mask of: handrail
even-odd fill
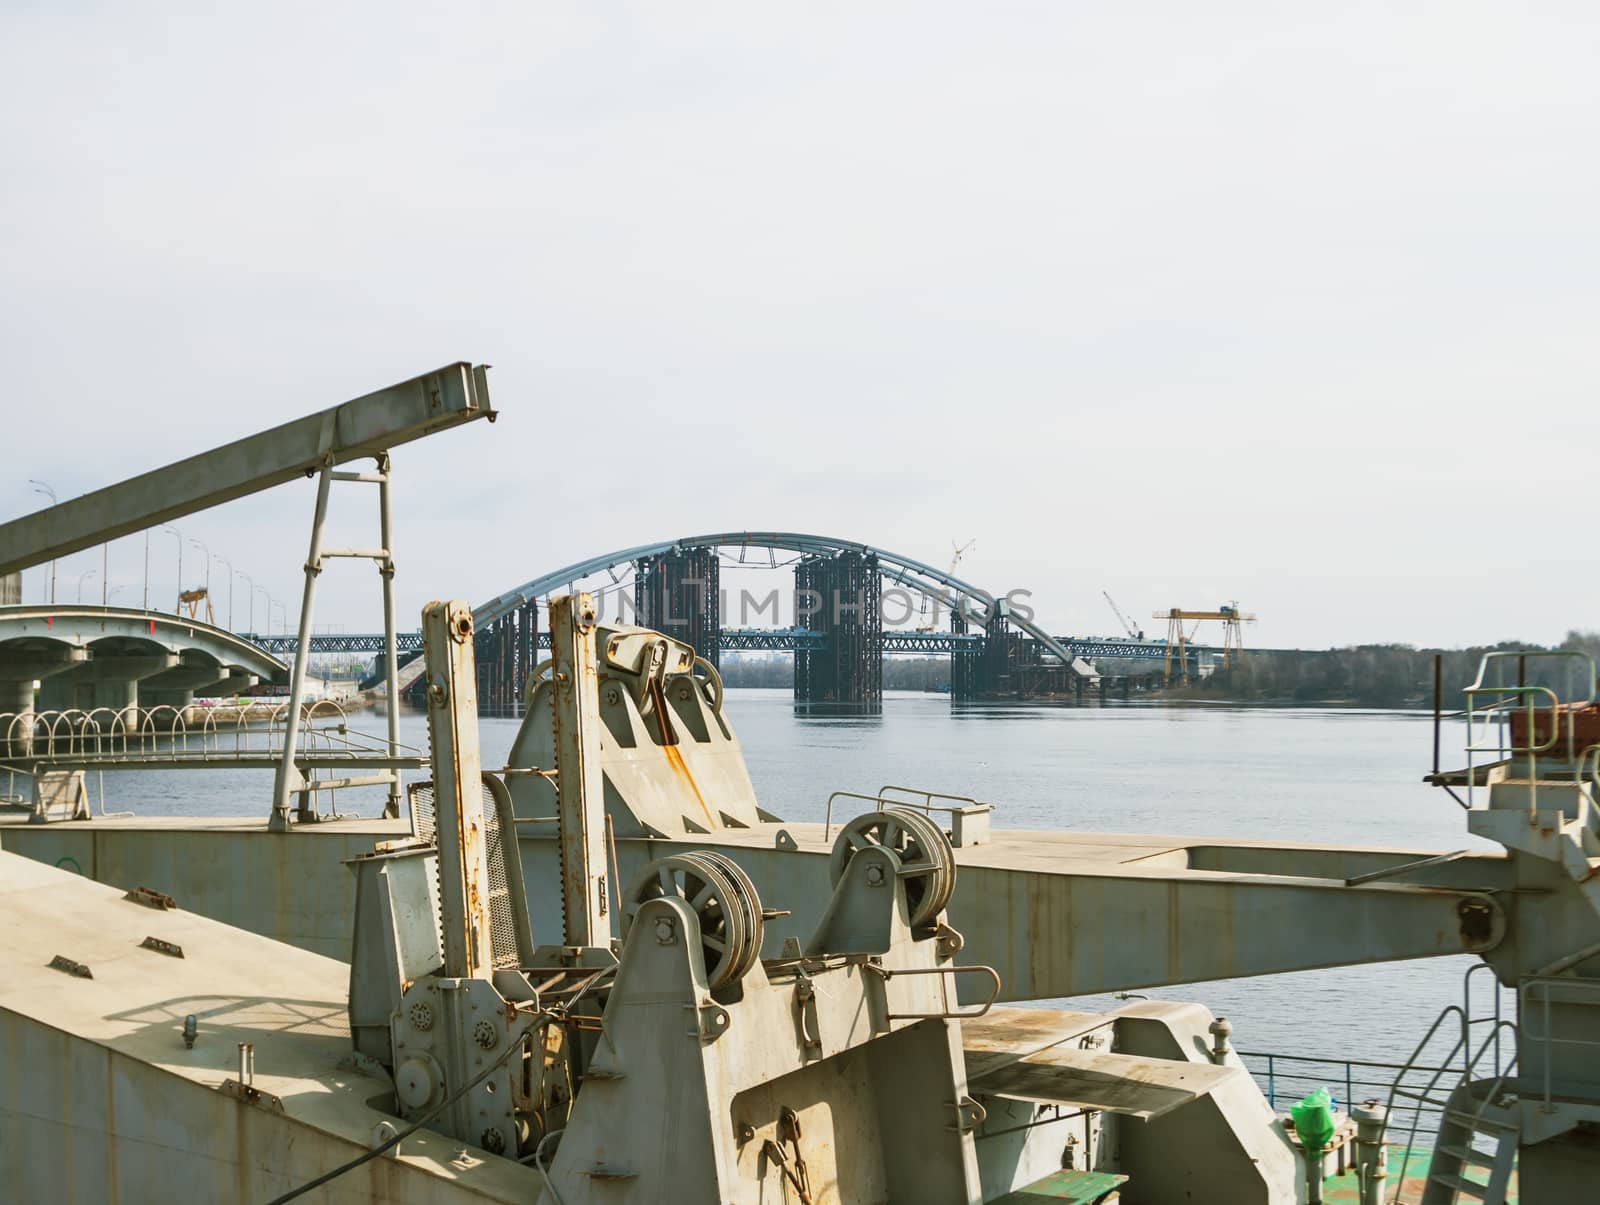
[[[1448,1053],[1434,1073],[1419,1099],[1431,1099],[1431,1093],[1455,1056],[1457,1051],[1462,1049],[1470,1021],[1465,1011],[1457,1005],[1447,1005],[1430,1026],[1396,1077],[1391,1087],[1386,1107],[1386,1116],[1393,1113],[1396,1094],[1400,1092],[1400,1085],[1406,1073],[1415,1066],[1423,1051],[1431,1041],[1446,1017],[1453,1013],[1461,1017],[1463,1035],[1458,1037]],[[1421,1111],[1414,1111],[1412,1124],[1407,1136],[1405,1151],[1396,1181],[1396,1193],[1391,1205],[1398,1205],[1400,1188],[1404,1182],[1417,1132]]]
[[[995,804],[965,796],[894,785],[888,785],[880,788],[876,795],[841,790],[831,793],[826,802],[824,842],[831,836],[831,819],[834,801],[838,799],[855,799],[875,805],[874,811],[890,807],[908,807],[919,808],[929,815],[936,811],[953,814],[961,813],[969,808],[995,808]],[[890,797],[889,792],[922,797],[923,801]],[[952,805],[933,804],[934,799],[953,800]]]
[[[986,808],[993,809],[996,805],[991,802],[979,801],[972,797],[895,785],[887,785],[879,788],[878,798],[884,802],[896,806],[905,806],[908,801],[929,815],[936,811],[954,814],[969,808]],[[920,797],[922,802],[888,799],[889,792],[895,792],[903,795]],[[936,799],[952,801],[952,805],[937,805],[932,802]]]
[[[1449,1109],[1449,1096],[1441,1101],[1432,1094],[1446,1073],[1456,1071],[1452,1064],[1459,1051],[1462,1057],[1459,1085],[1469,1085],[1479,1063],[1492,1046],[1494,1053],[1494,1081],[1489,1093],[1473,1113],[1474,1128],[1481,1120],[1484,1112],[1499,1094],[1511,1072],[1521,1065],[1521,1034],[1516,1023],[1502,1019],[1502,999],[1500,986],[1488,963],[1478,962],[1469,967],[1463,976],[1462,1005],[1449,1004],[1439,1013],[1396,1076],[1390,1090],[1387,1105],[1389,1113],[1393,1112],[1397,1095],[1416,1099],[1420,1104],[1432,1104],[1444,1111]],[[1453,1014],[1460,1022],[1459,1034],[1420,1093],[1407,1092],[1401,1085],[1409,1071],[1419,1069],[1418,1062],[1446,1019]],[[1493,1015],[1475,1019],[1472,1015],[1472,980],[1478,971],[1490,971],[1494,1002]],[[1421,1109],[1414,1110],[1391,1205],[1397,1205],[1417,1136]],[[1511,1059],[1502,1065],[1502,1031],[1509,1031],[1514,1041]],[[1472,1043],[1473,1027],[1490,1024],[1490,1031],[1474,1050]]]
[[[1595,702],[1595,661],[1590,655],[1573,650],[1492,651],[1481,657],[1476,678],[1463,692],[1466,700],[1467,807],[1473,807],[1476,778],[1473,754],[1489,753],[1498,761],[1509,761],[1519,757],[1527,758],[1528,808],[1530,815],[1537,810],[1537,757],[1557,747],[1564,735],[1569,757],[1575,741],[1575,712]],[[1578,662],[1583,671],[1582,698],[1574,697],[1564,706],[1558,692],[1549,686],[1527,684],[1523,679],[1528,659],[1566,659]],[[1512,658],[1517,660],[1518,682],[1511,685],[1487,683],[1491,664]],[[1524,745],[1518,745],[1504,733],[1504,716],[1519,707],[1525,712],[1527,728]],[[1546,699],[1551,721],[1548,740],[1537,741],[1539,702]],[[1481,722],[1486,728],[1494,723],[1499,733],[1492,743],[1480,743],[1477,725]],[[1489,701],[1479,703],[1480,696],[1489,696]]]
[[[1565,1037],[1555,1037],[1552,1032],[1550,1010],[1551,1006],[1550,989],[1554,986],[1580,991],[1600,991],[1600,980],[1587,979],[1562,975],[1548,975],[1526,977],[1518,986],[1519,1010],[1525,1022],[1531,1012],[1529,998],[1536,989],[1543,995],[1543,1028],[1541,1032],[1525,1032],[1521,1035],[1527,1042],[1544,1043],[1543,1074],[1543,1108],[1547,1113],[1553,1108],[1551,1069],[1554,1061],[1552,1047],[1558,1045],[1600,1046],[1600,1039]]]
[[[847,791],[835,791],[829,796],[826,804],[824,842],[828,840],[831,833],[831,817],[834,801],[841,798],[856,799],[878,805],[874,810],[881,810],[881,806],[884,802],[881,798],[860,793]]]

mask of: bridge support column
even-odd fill
[[[719,557],[714,547],[689,547],[645,558],[636,563],[635,604],[638,623],[690,644],[699,656],[716,666],[719,662],[721,625]]]
[[[959,643],[952,648],[950,662],[950,677],[952,701],[970,701],[977,698],[983,653],[983,646],[981,642],[975,644]],[[969,630],[969,622],[959,602],[951,614],[950,631],[955,635],[966,635]]]
[[[996,605],[985,623],[984,654],[980,669],[979,688],[980,697],[998,697],[1011,693],[1011,644],[1013,639],[1003,605]]]
[[[475,632],[475,655],[479,714],[510,716],[521,716],[537,652],[537,608],[535,603],[529,602],[491,622]]]
[[[142,703],[147,713],[154,707],[169,708],[186,723],[196,693],[203,697],[214,692],[230,694],[256,684],[259,680],[257,676],[239,668],[220,665],[203,653],[184,652],[176,667],[158,672],[143,682],[141,692]]]
[[[794,698],[797,705],[834,707],[872,714],[882,710],[883,640],[881,617],[881,578],[876,554],[845,551],[833,556],[806,557],[795,568],[797,625],[824,634],[827,643],[823,649],[798,649],[795,654]]]
[[[177,667],[180,660],[178,653],[133,654],[125,655],[102,653],[97,650],[92,660],[41,684],[41,706],[50,709],[78,708],[86,711],[108,709],[116,714],[116,728],[125,733],[137,730],[140,701],[139,682]]]
[[[35,681],[42,683],[85,662],[89,655],[87,650],[79,647],[58,647],[5,659],[5,678],[0,679],[0,748],[23,755],[32,751],[35,708]]]

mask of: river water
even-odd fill
[[[1431,718],[1421,713],[1141,704],[1086,706],[1039,704],[952,705],[947,696],[891,692],[880,717],[797,717],[788,690],[729,690],[726,705],[741,740],[758,797],[766,809],[794,821],[821,820],[828,793],[841,789],[869,792],[891,782],[995,801],[998,827],[1186,835],[1385,846],[1441,851],[1485,844],[1467,835],[1463,817],[1448,795],[1419,781],[1431,758]],[[1241,1049],[1402,1062],[1444,1004],[1460,1000],[1462,974],[1473,960],[1459,957],[1150,989],[1151,998],[1197,999],[1231,1020]],[[105,803],[147,814],[265,814],[271,784],[260,772],[107,773]],[[502,765],[520,721],[485,718],[481,727],[485,765]],[[427,727],[420,714],[402,716],[402,739],[425,752]],[[338,808],[376,814],[382,795],[346,792]],[[1069,1002],[1074,1007],[1115,1007],[1116,1000],[1090,998]],[[356,716],[359,726],[381,732],[381,715]],[[1459,742],[1446,735],[1446,763]]]

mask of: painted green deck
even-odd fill
[[[994,1201],[989,1205],[1090,1205],[1127,1180],[1126,1176],[1102,1172],[1064,1170],[1055,1173]]]
[[[1411,1150],[1409,1164],[1406,1163],[1406,1148],[1390,1147],[1388,1154],[1389,1179],[1385,1199],[1393,1202],[1395,1185],[1404,1163],[1406,1175],[1400,1188],[1399,1205],[1414,1205],[1421,1200],[1429,1161],[1432,1154],[1431,1148],[1419,1148]],[[1358,1187],[1354,1171],[1328,1179],[1325,1183],[1325,1202],[1329,1205],[1351,1205],[1359,1201]],[[1517,1176],[1513,1173],[1506,1199],[1509,1205],[1515,1205],[1517,1198]],[[1482,1180],[1482,1170],[1474,1169],[1473,1179]]]

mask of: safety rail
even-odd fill
[[[1283,1111],[1318,1087],[1329,1087],[1338,1102],[1347,1107],[1362,1100],[1387,1095],[1397,1077],[1408,1065],[1399,1063],[1240,1050],[1239,1055],[1275,1111]],[[1423,1138],[1436,1133],[1438,1120],[1443,1114],[1442,1108],[1418,1102],[1395,1105],[1403,1121],[1413,1113],[1422,1115],[1415,1119],[1417,1131]],[[1432,1071],[1436,1068],[1412,1066],[1412,1070]],[[1391,1113],[1390,1124],[1396,1119]]]
[[[920,810],[931,817],[933,812],[942,812],[958,818],[980,811],[992,811],[996,805],[969,797],[896,785],[885,785],[875,795],[848,791],[834,791],[828,798],[826,804],[824,842],[830,838],[833,806],[838,799],[854,799],[874,805],[874,811],[889,807],[908,807]],[[949,804],[935,804],[933,800],[949,800]]]
[[[130,815],[105,811],[103,770],[207,768],[276,768],[291,723],[296,723],[296,764],[302,767],[305,792],[312,793],[370,784],[365,779],[328,777],[331,773],[356,768],[393,769],[419,767],[426,761],[420,752],[406,745],[391,752],[388,739],[351,728],[344,708],[332,700],[319,700],[296,708],[288,702],[271,704],[78,709],[0,713],[0,768],[7,772],[13,797],[18,776],[32,778],[45,771],[100,771],[101,816]]]
[[[895,785],[887,785],[879,788],[876,796],[882,801],[898,806],[914,805],[930,815],[936,811],[952,814],[957,814],[969,808],[983,808],[992,809],[996,806],[993,802],[980,801],[970,797]],[[891,792],[913,798],[905,800],[889,798]],[[950,804],[935,804],[933,800],[949,800]]]
[[[1412,1119],[1396,1183],[1396,1203],[1418,1138],[1418,1123],[1424,1107],[1442,1114],[1449,1106],[1449,1095],[1459,1086],[1471,1083],[1480,1062],[1492,1047],[1494,1083],[1473,1116],[1475,1126],[1520,1062],[1520,1036],[1517,1024],[1502,1018],[1501,992],[1488,963],[1475,963],[1463,975],[1463,1004],[1446,1006],[1435,1019],[1394,1080],[1386,1105],[1391,1121],[1386,1127],[1391,1130],[1397,1096],[1414,1102]],[[1448,1017],[1458,1017],[1461,1025],[1448,1053],[1437,1067],[1424,1067],[1418,1061]],[[1493,988],[1494,1010],[1490,1016],[1472,1017],[1472,983],[1475,973],[1489,971]],[[1429,1071],[1433,1072],[1421,1092],[1410,1091],[1401,1085],[1410,1071]],[[1491,1025],[1490,1033],[1473,1049],[1474,1026]],[[1435,1095],[1442,1078],[1447,1075],[1458,1076],[1444,1096]],[[1503,1032],[1511,1035],[1512,1052],[1508,1061],[1504,1058]],[[1455,1063],[1458,1053],[1462,1057],[1458,1068]]]
[[[0,764],[45,766],[157,758],[166,761],[224,762],[239,756],[281,753],[292,707],[291,703],[271,705],[161,706],[147,709],[102,707],[91,710],[74,709],[0,713]],[[320,700],[299,708],[298,736],[323,751],[387,751],[387,740],[352,728],[344,708],[332,700]]]
[[[1001,989],[1001,980],[995,968],[982,964],[909,968],[886,968],[874,962],[862,963],[862,970],[871,974],[886,984],[895,977],[936,975],[941,977],[941,995],[945,1002],[941,1011],[933,1013],[883,1013],[886,1020],[909,1019],[971,1019],[983,1016],[990,1011]],[[983,979],[988,990],[987,997],[964,1007],[959,1005],[953,1009],[948,1006],[949,982],[961,976],[977,976]]]
[[[1543,1045],[1541,1109],[1546,1112],[1553,1110],[1552,1068],[1555,1062],[1555,1046],[1600,1046],[1600,1038],[1555,1037],[1551,1023],[1552,988],[1560,988],[1563,994],[1574,996],[1590,995],[1590,1005],[1600,1005],[1600,981],[1556,975],[1526,977],[1518,986],[1519,1010],[1522,1026],[1521,1041],[1528,1046]],[[1543,1021],[1542,1030],[1530,1030],[1527,1025],[1531,1016],[1539,1016]],[[1542,1007],[1535,1008],[1534,994],[1542,996]]]
[[[1475,754],[1492,754],[1491,768],[1525,757],[1529,813],[1537,810],[1538,757],[1562,744],[1564,734],[1567,759],[1571,761],[1576,742],[1575,711],[1594,702],[1596,675],[1594,658],[1574,650],[1493,651],[1482,656],[1475,681],[1464,690],[1465,700],[1467,775],[1467,808],[1475,807],[1474,791],[1477,781]],[[1566,660],[1577,664],[1582,671],[1582,696],[1563,700],[1553,687],[1526,682],[1529,660]],[[1515,659],[1517,682],[1509,684],[1487,682],[1491,669]],[[1518,745],[1507,721],[1520,708],[1526,719],[1525,744]],[[1538,715],[1547,711],[1551,718],[1547,740],[1538,741]],[[1582,756],[1574,770],[1575,779],[1582,780]]]

